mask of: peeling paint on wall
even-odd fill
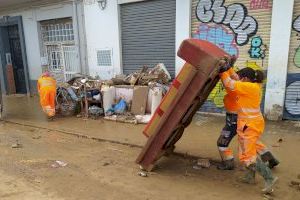
[[[272,109],[266,111],[266,113],[265,113],[269,120],[278,121],[278,120],[282,120],[283,107],[279,105],[275,104],[276,105],[273,105]]]

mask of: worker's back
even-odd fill
[[[224,98],[224,107],[226,111],[226,112],[231,113],[237,113],[239,109],[237,102],[237,97],[238,99],[236,92],[228,90],[226,90],[227,93]]]
[[[235,82],[235,90],[234,90],[238,96],[237,100],[237,104],[239,108],[238,112],[239,116],[239,117],[252,118],[261,116],[260,106],[261,100],[261,85],[260,83],[242,82],[239,81]]]
[[[40,89],[45,90],[56,90],[56,83],[55,79],[49,76],[41,76],[38,80],[38,91],[42,90]]]

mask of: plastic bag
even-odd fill
[[[79,101],[80,100],[72,88],[73,87],[70,87],[66,88],[68,93],[72,99],[72,100],[77,101]]]
[[[118,104],[115,105],[114,108],[115,113],[120,114],[124,113],[126,111],[127,105],[125,100],[123,99],[121,99]]]

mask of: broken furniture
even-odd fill
[[[176,143],[181,137],[185,129],[191,122],[194,115],[205,101],[211,91],[219,80],[219,71],[220,67],[228,63],[229,55],[225,52],[210,42],[196,39],[188,39],[182,42],[177,55],[187,62],[174,80],[170,89],[161,102],[155,113],[146,127],[143,132],[149,139],[135,162],[146,170],[151,171],[154,166],[156,161],[167,152],[173,152]]]

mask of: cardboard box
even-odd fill
[[[135,115],[144,115],[146,110],[147,101],[149,88],[147,87],[149,86],[135,86],[133,90],[133,96],[132,100],[131,113]]]
[[[127,104],[130,104],[133,98],[133,92],[134,88],[133,86],[125,85],[116,85],[115,88],[115,100],[117,101],[122,98],[126,101]]]

